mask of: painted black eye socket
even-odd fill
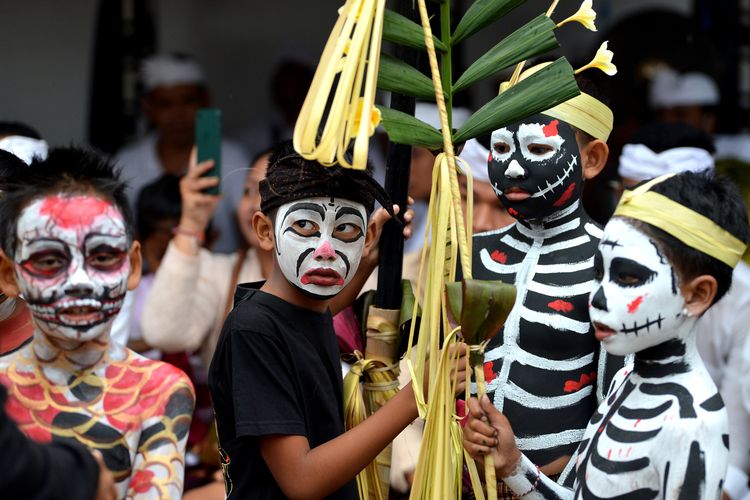
[[[496,153],[501,154],[506,154],[510,152],[510,145],[506,143],[502,142],[498,142],[493,145],[493,148]]]
[[[619,257],[612,260],[610,267],[610,278],[612,282],[624,287],[638,287],[646,284],[652,281],[656,275],[656,272],[633,260]]]

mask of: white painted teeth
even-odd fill
[[[573,171],[574,166],[578,163],[576,157],[572,157],[574,158],[568,163],[568,167],[564,170],[563,177],[557,176],[557,181],[552,184],[549,183],[549,181],[545,181],[547,186],[546,188],[538,188],[538,192],[531,196],[535,198],[540,196],[546,199],[546,194],[553,190],[557,187],[561,185],[564,181]]]

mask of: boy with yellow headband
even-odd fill
[[[591,83],[580,79],[582,94],[549,110],[492,132],[489,162],[489,179],[501,203],[517,221],[509,227],[476,235],[473,240],[473,270],[475,278],[501,280],[517,286],[517,300],[502,330],[490,343],[484,356],[488,395],[493,404],[509,418],[517,434],[519,448],[549,475],[560,475],[581,441],[588,419],[603,395],[612,376],[624,364],[621,358],[613,359],[602,352],[594,337],[588,314],[588,296],[594,285],[593,259],[602,231],[585,212],[581,200],[584,181],[595,177],[605,165],[608,155],[607,139],[612,127],[612,112],[594,93]],[[543,64],[531,68],[521,75],[521,80],[542,68]],[[501,498],[512,496],[501,485]]]
[[[727,292],[732,282],[732,270],[744,252],[750,235],[746,210],[737,189],[726,179],[707,173],[684,173],[659,177],[625,193],[605,230],[595,258],[595,289],[590,298],[590,313],[596,337],[608,352],[617,355],[635,354],[634,366],[619,371],[605,400],[592,415],[578,450],[574,488],[568,489],[551,481],[516,447],[509,421],[487,401],[470,400],[472,414],[464,433],[464,447],[479,459],[492,451],[498,474],[516,495],[526,498],[562,499],[575,498],[665,498],[720,499],[729,456],[727,410],[697,351],[695,337],[697,319]]]

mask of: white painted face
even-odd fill
[[[90,195],[69,196],[63,195],[50,195],[35,201],[22,211],[17,224],[17,243],[14,261],[17,280],[21,291],[31,311],[36,327],[49,336],[64,340],[86,341],[108,334],[112,322],[122,306],[130,270],[129,249],[124,220],[119,210],[109,202]]]
[[[358,267],[364,248],[367,225],[367,215],[363,205],[338,198],[314,197],[295,201],[282,205],[276,213],[275,232],[277,259],[281,270],[288,281],[312,297],[324,299],[336,295],[352,279]]]
[[[679,336],[687,318],[682,312],[685,302],[681,294],[674,269],[652,239],[620,218],[615,217],[607,223],[595,259],[595,270],[598,286],[590,295],[590,316],[596,330],[596,336],[608,352],[617,355],[635,353]]]

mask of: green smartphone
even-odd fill
[[[210,159],[214,160],[214,166],[202,175],[221,178],[221,110],[216,108],[202,108],[197,111],[196,117],[195,134],[195,141],[197,148],[197,159],[199,163]],[[205,189],[204,193],[216,195],[220,193],[220,188],[218,185]]]

